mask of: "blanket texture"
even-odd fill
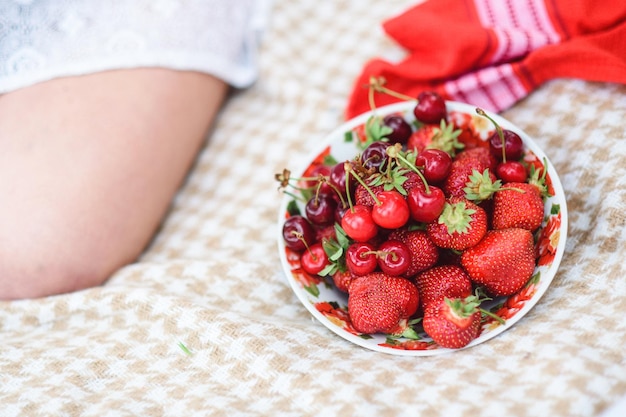
[[[439,416],[464,415],[597,417],[626,394],[626,268],[622,257],[626,244],[626,86],[560,78],[549,81],[501,114],[529,133],[551,158],[563,182],[569,209],[569,237],[561,267],[547,292],[529,314],[507,331],[482,345],[445,355],[420,358],[394,356],[368,351],[340,338],[312,318],[292,292],[281,269],[277,250],[279,194],[273,174],[285,168],[299,169],[326,134],[341,122],[353,83],[368,59],[375,56],[399,57],[402,53],[382,32],[379,22],[410,7],[413,1],[275,1],[261,53],[261,77],[253,87],[232,95],[156,238],[138,262],[120,270],[102,287],[43,299],[0,303],[0,416]]]

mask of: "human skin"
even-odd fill
[[[173,197],[185,178],[228,91],[226,83],[209,75],[200,73],[147,68],[111,71],[47,81],[0,96],[0,300],[34,298],[75,291],[101,284],[119,268],[136,260],[147,245],[166,214]]]

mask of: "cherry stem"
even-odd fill
[[[397,92],[386,87],[384,87],[386,80],[384,77],[370,77],[370,81],[369,85],[370,91],[373,97],[373,91],[374,91],[386,94],[402,100],[411,101],[416,101],[416,98]]]
[[[346,194],[348,201],[348,202],[351,212],[354,212],[354,206],[352,201],[349,187],[350,179],[350,172],[352,171],[352,167],[350,163],[348,162],[344,162],[345,180]]]
[[[371,79],[370,81],[368,93],[368,100],[371,111],[376,109],[376,106],[374,96],[375,89],[371,83]]]
[[[283,190],[283,193],[289,196],[298,201],[301,201],[305,203],[307,202],[306,198],[305,198],[300,194],[295,194],[285,190]]]
[[[502,129],[495,121],[495,120],[488,115],[485,111],[480,108],[476,108],[476,112],[480,115],[487,118],[489,120],[494,124],[497,133],[501,141],[502,145],[502,157],[503,163],[506,162],[506,152],[505,145],[506,143]]]
[[[340,200],[342,205],[345,207],[346,202],[345,201],[341,192],[337,187],[328,180],[328,178],[320,175],[319,179],[320,183],[318,189],[318,191],[321,187],[322,183],[324,183],[328,185],[338,196]]]
[[[368,192],[372,197],[377,205],[381,205],[382,204],[375,194],[371,189],[359,175],[352,170],[350,170],[350,172],[355,178]]]
[[[309,253],[310,253],[314,260],[316,260],[316,255],[311,251],[309,246],[305,239],[304,238],[303,234],[297,231],[292,231],[291,234],[293,235],[299,240],[303,243]]]
[[[302,233],[296,231],[292,231],[291,233],[304,244],[307,250],[311,255],[313,260],[316,261],[317,261],[317,257],[311,250],[309,246],[304,238]]]
[[[374,254],[377,258],[383,258],[388,255],[390,255],[391,256],[393,261],[397,261],[399,256],[396,251],[386,251],[374,250],[372,251],[367,251],[360,253],[360,257],[364,259],[366,255]]]
[[[388,156],[395,159],[399,160],[409,167],[409,168],[417,173],[424,185],[426,193],[429,194],[431,193],[429,185],[426,179],[420,170],[413,164],[401,154],[401,144],[396,144],[392,146],[389,146],[386,150]]]

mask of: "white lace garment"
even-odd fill
[[[104,70],[143,67],[159,67],[206,72],[223,79],[235,87],[243,88],[250,85],[257,77],[257,47],[269,5],[266,0],[35,0],[0,0],[0,94],[5,92],[57,77],[91,73]]]

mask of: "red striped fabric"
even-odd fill
[[[367,85],[371,77],[384,77],[388,88],[415,97],[421,91],[428,89],[437,91],[446,98],[469,103],[497,112],[509,108],[547,80],[564,77],[607,82],[626,83],[626,2],[598,2],[594,0],[427,0],[382,23],[384,31],[407,51],[406,57],[396,64],[376,58],[367,63],[355,84],[346,109],[346,117],[349,118],[368,110]],[[377,105],[389,104],[399,99],[379,93],[376,98]]]

